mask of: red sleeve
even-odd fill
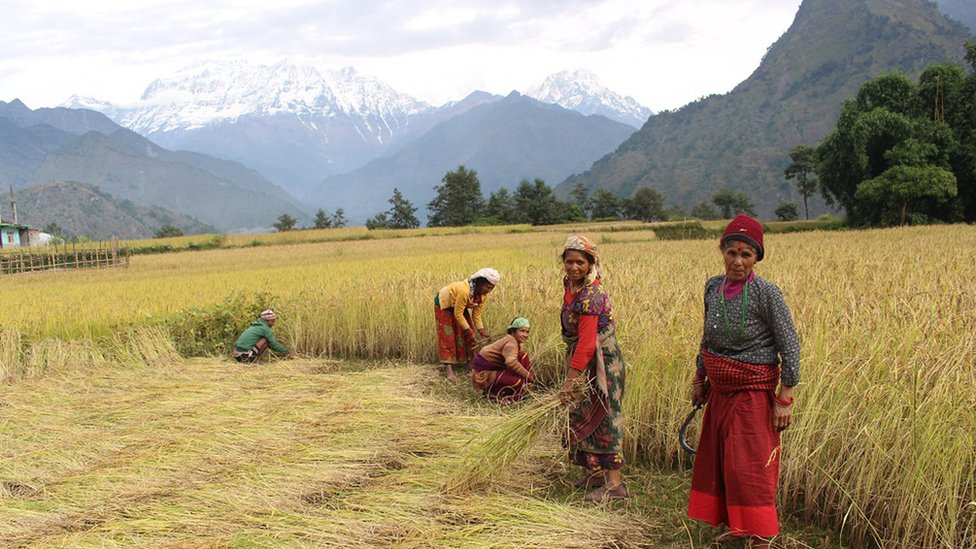
[[[592,358],[597,346],[597,330],[599,317],[596,315],[580,315],[578,323],[578,342],[574,353],[570,363],[570,368],[580,371],[585,371],[588,364]]]

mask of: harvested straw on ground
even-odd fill
[[[526,453],[542,436],[564,433],[567,427],[567,405],[562,402],[556,392],[539,396],[526,403],[516,412],[504,420],[479,439],[472,440],[465,448],[453,472],[447,476],[444,486],[446,491],[456,493],[471,489],[489,481],[494,474],[504,469]]]

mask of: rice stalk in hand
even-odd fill
[[[545,395],[541,395],[526,404],[479,439],[471,440],[462,451],[461,457],[444,483],[445,491],[452,493],[460,493],[484,484],[491,479],[493,475],[502,470],[522,456],[545,434],[563,432],[567,427],[567,413],[568,405],[561,401],[556,391]]]

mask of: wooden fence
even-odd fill
[[[28,247],[3,250],[0,254],[0,274],[12,274],[61,269],[129,267],[129,250],[120,247],[117,240],[111,242],[81,244],[48,245],[41,247]]]

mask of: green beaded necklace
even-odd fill
[[[748,302],[748,280],[744,282],[742,295],[743,295],[740,320],[738,327],[737,333],[733,336],[729,323],[724,290],[728,277],[724,277],[719,289],[721,301],[723,317],[723,322],[726,334],[731,340],[737,342],[742,339]]]

